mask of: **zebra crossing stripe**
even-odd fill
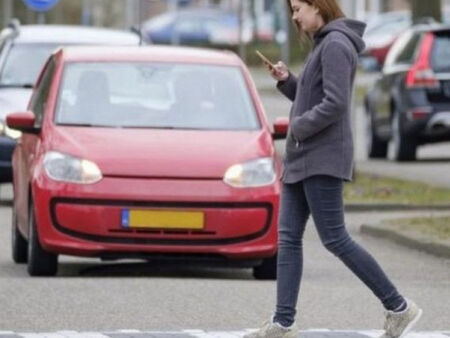
[[[108,332],[79,331],[69,330],[64,330],[53,332],[49,332],[35,333],[31,332],[25,333],[9,331],[0,331],[0,338],[169,338],[167,337],[176,338],[240,338],[245,334],[253,331],[257,329],[250,329],[230,331],[206,331],[197,329],[174,331],[144,331],[132,329],[125,329]],[[298,335],[303,338],[378,338],[384,333],[380,330],[361,330],[355,331],[320,329],[301,330]],[[404,338],[450,338],[450,331],[432,332],[411,332]]]

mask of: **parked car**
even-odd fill
[[[144,23],[143,28],[143,35],[151,42],[157,44],[166,44],[177,43],[183,45],[237,45],[239,42],[239,20],[236,14],[216,9],[184,9],[177,12],[170,12],[162,14],[151,19]],[[244,42],[249,43],[252,39],[252,27],[248,20],[245,20],[242,36]],[[267,39],[267,29],[262,34]]]
[[[366,30],[363,37],[366,47],[362,56],[362,62],[371,66],[372,67],[366,67],[374,69],[381,67],[384,63],[387,54],[390,48],[400,34],[410,27],[412,23],[411,15],[411,11],[396,11],[379,14],[368,19]]]
[[[367,25],[364,36],[364,40],[366,44],[366,48],[362,55],[361,60],[363,67],[369,70],[379,70],[384,63],[389,50],[396,40],[401,34],[413,25],[411,11],[393,11],[375,15],[368,18]],[[442,22],[450,24],[450,10],[446,8],[442,13]],[[428,17],[420,20],[422,24],[429,23],[437,23],[433,18]]]
[[[369,158],[383,158],[387,157],[388,141],[393,142],[394,156],[397,161],[409,161],[415,159],[418,146],[428,143],[450,141],[450,25],[419,25],[411,28],[401,35],[390,50],[379,78],[368,92],[365,98],[365,106],[367,117],[367,150]]]
[[[263,279],[276,277],[277,225],[281,161],[274,148],[273,140],[286,137],[288,118],[282,118],[275,122],[274,131],[270,129],[254,84],[244,63],[234,53],[176,47],[151,46],[147,47],[68,47],[55,52],[47,62],[39,78],[27,111],[12,113],[7,118],[8,127],[23,131],[22,139],[13,152],[14,192],[12,235],[13,260],[18,263],[28,262],[29,275],[54,275],[57,271],[57,258],[60,254],[97,257],[104,259],[135,258],[153,259],[164,256],[205,260],[254,268],[254,277]]]
[[[88,44],[95,45],[104,44],[139,45],[139,38],[135,33],[96,28],[52,25],[22,25],[15,19],[9,26],[0,32],[0,183],[11,182],[11,155],[17,140],[20,136],[19,132],[9,129],[5,124],[5,117],[7,112],[25,110],[31,94],[34,83],[43,65],[53,50],[62,45]]]

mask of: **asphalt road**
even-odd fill
[[[27,275],[25,266],[14,264],[10,257],[11,190],[9,186],[2,186],[0,206],[0,330],[43,332],[47,331],[68,330],[110,331],[125,329],[175,331],[188,329],[215,330],[241,330],[258,326],[271,315],[275,302],[275,281],[254,281],[249,270],[208,268],[202,267],[146,264],[138,261],[123,261],[119,263],[107,263],[74,257],[61,256],[58,276],[54,278],[32,278]],[[304,249],[305,254],[303,279],[298,307],[299,313],[298,319],[301,330],[320,328],[342,330],[380,330],[383,322],[383,309],[380,303],[362,283],[339,261],[322,247],[311,221],[305,234]],[[388,241],[359,234],[359,227],[364,222],[374,222],[384,218],[412,216],[417,213],[375,213],[347,213],[347,226],[354,239],[372,253],[403,294],[414,299],[425,310],[424,315],[416,330],[423,331],[449,330],[450,296],[450,261],[396,245]],[[269,120],[273,121],[276,116],[287,116],[290,103],[277,94],[263,89],[263,100]],[[320,335],[321,337],[365,337],[357,334]],[[409,167],[398,168],[394,166],[394,172],[407,172]],[[431,167],[441,166],[442,162],[427,161]],[[284,145],[282,141],[277,141],[277,147],[282,153]],[[230,337],[226,333],[215,337]],[[319,337],[316,333],[304,337]],[[429,177],[430,173],[424,173],[421,177]]]
[[[152,330],[174,330],[191,329],[214,330],[238,330],[257,327],[271,315],[275,301],[275,282],[254,280],[249,269],[216,269],[200,267],[167,265],[163,266],[148,265],[137,261],[128,261],[117,263],[103,263],[99,261],[65,256],[60,256],[60,269],[56,278],[32,278],[27,275],[25,266],[14,264],[10,257],[10,232],[11,210],[7,204],[10,194],[8,185],[3,191],[3,198],[0,208],[0,330],[43,332],[62,330],[84,330],[107,331],[125,329]],[[312,223],[310,223],[305,234],[304,274],[298,307],[300,328],[304,330],[315,328],[350,330],[366,330],[381,329],[383,321],[383,309],[380,303],[362,283],[339,261],[322,247]],[[407,216],[412,214],[348,213],[347,218],[348,229],[355,239],[372,253],[405,296],[414,298],[426,311],[416,330],[433,331],[449,329],[450,297],[450,260],[446,260],[359,233],[358,229],[362,222],[373,221],[388,217]]]

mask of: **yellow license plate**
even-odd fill
[[[136,228],[148,228],[171,229],[204,229],[204,213],[202,212],[167,211],[159,210],[136,210],[122,209],[122,215],[121,224],[123,227]]]

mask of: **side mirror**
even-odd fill
[[[19,130],[25,133],[29,133],[38,134],[40,131],[42,129],[34,126],[35,122],[35,115],[30,110],[25,112],[16,112],[8,114],[6,118],[6,123],[9,128]]]
[[[274,127],[274,131],[272,135],[273,139],[275,140],[284,139],[287,137],[287,133],[289,124],[289,119],[286,117],[279,117],[275,119]]]

